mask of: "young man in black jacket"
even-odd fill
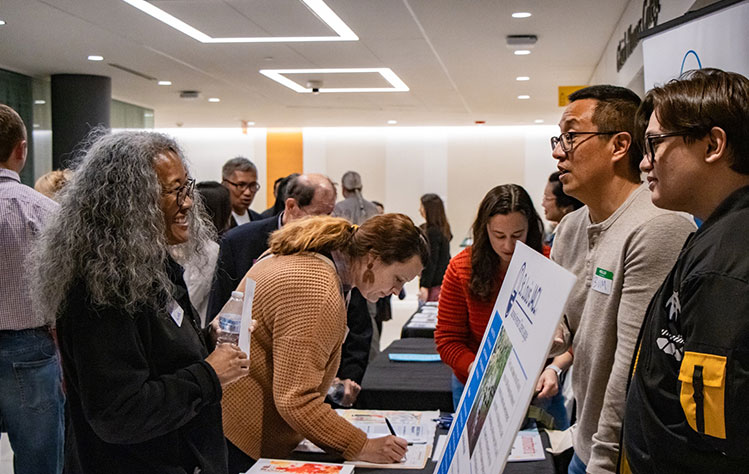
[[[638,112],[640,131],[644,131],[646,153],[641,163],[642,172],[647,172],[653,203],[658,207],[690,213],[705,223],[686,242],[674,267],[650,303],[639,338],[628,394],[623,433],[623,455],[620,460],[620,471],[637,473],[706,472],[734,473],[746,472],[749,461],[749,433],[747,396],[749,387],[749,252],[749,79],[738,74],[708,69],[686,73],[682,78],[649,91]]]

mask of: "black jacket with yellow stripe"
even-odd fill
[[[622,472],[645,473],[749,473],[749,186],[735,192],[719,206],[701,228],[687,240],[674,267],[650,303],[641,332],[629,390],[623,428],[623,456],[619,465]]]

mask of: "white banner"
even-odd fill
[[[572,274],[522,243],[518,242],[495,305],[472,370],[467,382],[450,431],[445,451],[434,474],[495,474],[502,471],[535,390],[535,384],[543,366],[565,304],[576,278]]]

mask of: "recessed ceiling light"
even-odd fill
[[[160,80],[159,82],[158,80],[158,85],[163,86],[168,86],[172,85],[172,82],[170,81],[164,80]]]
[[[530,79],[530,77],[528,76],[518,76],[517,78],[516,76],[516,81],[529,81]]]
[[[300,0],[308,9],[337,34],[333,36],[287,37],[274,37],[270,36],[258,37],[212,37],[168,13],[145,0],[123,0],[123,1],[162,22],[202,43],[260,43],[293,42],[345,41],[355,41],[360,38],[349,28],[323,0]]]
[[[36,105],[42,105],[46,104],[46,101],[44,100],[35,100],[34,103]]]
[[[217,103],[220,102],[220,98],[212,97],[213,98],[208,98],[208,101],[213,103]]]
[[[533,121],[535,122],[533,123],[540,124],[544,123],[544,119],[537,119]]]
[[[154,117],[154,114],[149,112],[146,112],[142,115],[146,118],[150,118]]]
[[[273,80],[299,93],[314,93],[313,88],[309,86],[306,87],[288,78],[283,74],[349,74],[372,73],[379,73],[385,80],[391,84],[391,87],[385,87],[363,88],[358,87],[342,88],[330,88],[322,87],[316,90],[320,93],[385,92],[404,92],[409,91],[408,86],[389,68],[329,68],[327,69],[265,69],[259,70],[260,73]]]
[[[518,95],[517,98],[521,100],[525,100],[530,99],[530,96],[528,95]]]
[[[531,17],[533,15],[529,12],[516,12],[512,14],[512,17],[518,19]]]
[[[0,20],[0,26],[4,25],[7,23],[3,20]]]
[[[514,53],[516,55],[527,55],[531,54],[531,51],[529,50],[515,50]]]
[[[246,125],[249,126],[254,126],[255,124],[255,122],[254,121],[253,121],[246,122]]]
[[[388,120],[387,123],[391,125],[394,125],[398,123],[397,120]]]
[[[89,55],[87,58],[88,60],[93,61],[103,61],[104,59],[104,57],[99,55]]]

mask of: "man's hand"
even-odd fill
[[[342,399],[340,405],[344,407],[351,407],[355,403],[359,393],[361,389],[360,385],[350,379],[346,379],[342,380],[336,378],[334,383],[339,382],[343,383],[344,389],[344,394]]]
[[[551,398],[557,394],[559,389],[559,380],[556,371],[550,368],[544,369],[539,377],[536,387],[536,391],[537,393],[536,398],[543,399]]]

